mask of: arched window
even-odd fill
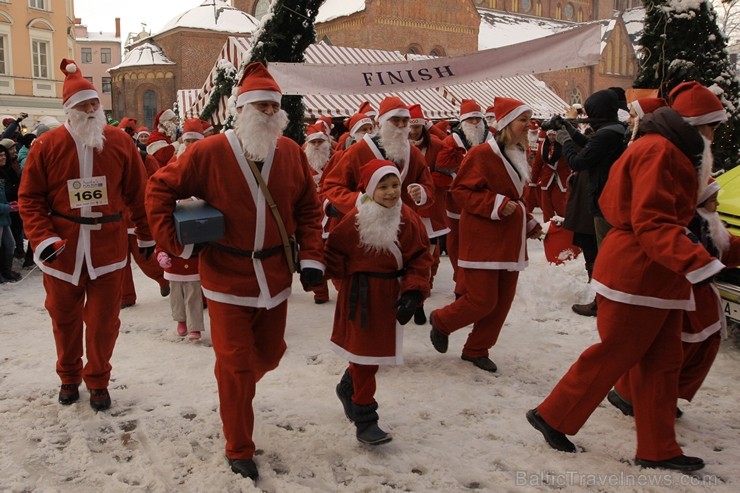
[[[269,12],[270,4],[270,0],[258,0],[255,4],[253,16],[260,21],[262,17]]]
[[[157,108],[156,93],[152,90],[147,90],[143,96],[143,103],[144,125],[153,130],[157,130],[153,128],[154,118],[156,114]]]
[[[582,104],[582,94],[580,90],[576,87],[575,86],[572,90],[570,97],[570,103],[571,105],[578,104]]]

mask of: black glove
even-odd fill
[[[50,263],[57,259],[57,253],[54,244],[50,244],[41,251],[40,255],[40,259],[45,262]]]
[[[563,127],[568,133],[571,137],[576,133],[579,131],[570,123],[570,121],[563,119],[562,122]]]
[[[139,253],[143,255],[147,261],[148,261],[153,254],[155,250],[155,246],[150,246],[148,247],[139,247]]]
[[[562,145],[563,145],[568,141],[572,140],[571,136],[568,131],[564,128],[562,128],[556,131],[556,141]]]
[[[421,292],[414,290],[403,293],[394,306],[397,310],[396,320],[402,325],[404,325],[410,321],[416,310],[420,305],[423,298]]]
[[[312,287],[317,286],[322,282],[323,278],[323,272],[319,269],[310,267],[306,267],[301,269],[300,276],[300,281],[304,289],[307,290]]]
[[[342,217],[343,215],[334,205],[330,203],[326,208],[326,213],[328,217]]]

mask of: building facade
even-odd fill
[[[44,117],[52,117],[63,122],[62,97],[63,75],[58,67],[62,58],[75,56],[74,18],[73,0],[0,0],[0,115],[16,116],[23,111],[30,116],[22,123],[29,129]]]
[[[79,65],[85,78],[92,82],[100,96],[101,105],[107,115],[112,115],[112,79],[107,70],[121,63],[121,45],[120,18],[115,18],[114,26],[115,30],[111,32],[89,32],[87,26],[83,25],[81,19],[75,19],[75,36],[77,43],[75,59]]]

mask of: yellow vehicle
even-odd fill
[[[738,166],[716,178],[721,188],[718,196],[719,202],[718,213],[732,235],[740,237],[740,166]],[[716,277],[716,283],[722,298],[722,306],[729,325],[740,325],[740,268],[732,268],[724,271]]]

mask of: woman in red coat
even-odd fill
[[[378,365],[402,364],[403,327],[411,318],[416,308],[429,293],[429,272],[432,262],[429,240],[420,217],[401,201],[401,182],[399,169],[391,161],[375,159],[362,166],[360,187],[365,192],[358,202],[357,208],[344,216],[328,238],[326,244],[327,276],[341,280],[331,340],[331,346],[335,352],[349,361],[349,365],[336,389],[346,415],[357,426],[357,439],[363,443],[376,445],[390,441],[391,436],[378,427],[377,403],[374,398]]]
[[[496,342],[513,300],[519,272],[527,266],[526,239],[540,236],[541,227],[524,206],[523,195],[529,176],[529,166],[525,154],[527,133],[532,110],[521,101],[507,98],[496,98],[494,105],[500,130],[495,139],[469,149],[450,190],[454,200],[462,210],[460,219],[458,268],[462,269],[466,292],[453,303],[433,312],[430,317],[432,344],[439,353],[447,352],[449,334],[472,323],[474,327],[463,348],[461,358],[486,371],[495,372],[498,368],[488,356],[489,350]]]

